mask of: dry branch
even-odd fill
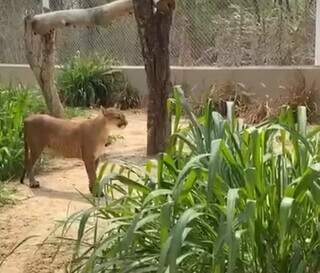
[[[112,20],[118,17],[127,15],[133,12],[133,5],[132,0],[118,0],[111,3],[87,9],[75,9],[56,11],[48,13],[36,15],[32,18],[31,25],[32,23],[32,28],[35,33],[43,35],[48,33],[52,29],[60,28],[68,26],[86,26],[105,25],[109,24]]]

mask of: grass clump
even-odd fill
[[[44,111],[45,107],[41,95],[37,91],[24,88],[0,88],[0,167],[0,181],[4,181],[14,177],[20,174],[23,167],[23,119],[30,113]]]
[[[173,131],[167,151],[156,160],[149,160],[144,167],[121,163],[117,169],[112,165],[107,175],[103,177],[104,166],[99,176],[101,186],[109,198],[105,200],[90,200],[91,208],[74,215],[66,223],[66,227],[78,220],[79,224],[73,258],[69,272],[156,272],[160,273],[197,272],[249,272],[304,272],[311,273],[320,271],[320,156],[320,128],[316,127],[308,131],[303,130],[306,120],[299,119],[298,125],[294,112],[288,107],[283,107],[276,119],[256,126],[247,126],[230,115],[228,121],[213,109],[211,102],[207,103],[201,115],[195,116],[188,105],[181,89],[175,88],[174,97],[169,100],[173,121]],[[181,122],[183,114],[188,122]]]
[[[122,109],[134,108],[139,106],[140,98],[138,92],[128,84],[122,72],[111,67],[116,64],[114,61],[104,57],[96,55],[85,57],[83,57],[78,54],[69,60],[63,67],[57,78],[57,85],[64,103],[69,106],[76,107],[85,107],[101,105],[108,107],[113,106],[116,104]]]

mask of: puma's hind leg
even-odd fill
[[[36,149],[32,149],[30,146],[30,156],[27,165],[27,172],[29,179],[29,187],[32,188],[36,188],[40,187],[40,182],[35,179],[34,170],[35,164],[39,158],[43,150],[43,147],[37,147]]]

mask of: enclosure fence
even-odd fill
[[[177,0],[177,7],[174,14],[170,45],[171,65],[190,66],[233,66],[256,65],[307,65],[314,64],[315,22],[316,5],[314,0]],[[57,31],[57,63],[63,63],[80,51],[81,54],[98,54],[105,55],[116,60],[124,65],[142,65],[143,63],[135,20],[133,16],[119,18],[110,25],[104,27],[82,28],[67,28]],[[42,13],[42,0],[1,0],[0,5],[0,63],[26,63],[24,50],[23,35],[24,28],[23,19],[26,12]],[[113,1],[103,0],[49,0],[50,9],[54,10],[91,7]]]

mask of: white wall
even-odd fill
[[[208,90],[213,83],[224,83],[228,81],[238,82],[245,86],[246,90],[256,94],[257,98],[265,97],[267,94],[271,97],[276,97],[280,95],[288,95],[290,87],[295,86],[303,80],[305,80],[307,88],[314,84],[316,91],[319,92],[319,104],[320,100],[320,66],[291,66],[287,67],[271,66],[259,66],[255,67],[172,67],[172,80],[174,84],[182,84],[187,92],[191,90],[197,96],[200,92]],[[16,65],[0,64],[0,85],[4,85],[13,84],[13,85],[22,84],[26,86],[37,86],[35,79],[28,65]],[[146,76],[143,66],[123,66],[118,68],[122,69],[130,83],[140,91],[143,96],[147,94]]]

